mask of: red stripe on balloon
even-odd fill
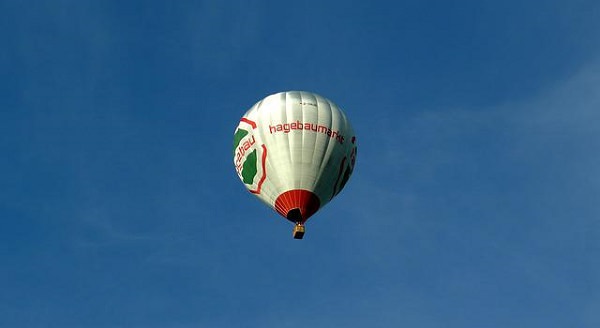
[[[246,118],[241,118],[240,122],[244,122],[252,126],[252,127],[254,130],[257,126],[255,122],[250,120]]]
[[[275,210],[286,219],[289,212],[294,209],[300,209],[301,214],[302,223],[306,221],[315,213],[320,209],[320,200],[313,192],[301,189],[293,189],[285,192],[279,195],[275,201]]]

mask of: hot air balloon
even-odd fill
[[[305,222],[343,189],[354,169],[357,152],[357,141],[349,121],[340,108],[331,101],[315,93],[300,91],[288,91],[270,95],[259,101],[246,112],[241,119],[234,134],[233,151],[235,169],[239,177],[249,191],[286,219],[294,223],[293,237],[301,240],[305,231]]]

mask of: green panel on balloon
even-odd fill
[[[252,184],[256,175],[257,171],[257,151],[255,150],[248,154],[246,160],[243,165],[242,175],[243,181],[246,184]]]

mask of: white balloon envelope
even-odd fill
[[[357,141],[349,121],[346,116],[338,106],[329,100],[317,94],[301,91],[289,91],[273,94],[259,101],[246,112],[241,119],[234,135],[233,153],[236,172],[248,190],[285,218],[295,223],[294,237],[300,239],[304,233],[304,223],[315,213],[343,189],[354,169],[357,151]]]

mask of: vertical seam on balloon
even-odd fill
[[[288,216],[285,210],[286,206],[284,202],[286,201],[284,199],[280,199],[282,200],[276,205],[278,205],[276,209],[277,212],[284,217]]]
[[[283,210],[284,214],[284,215],[287,219],[287,215],[291,205],[291,201],[289,197],[290,196],[288,192],[287,194],[287,191],[284,191],[282,201],[284,208]]]
[[[299,215],[301,216],[300,219],[302,221],[304,214],[302,203],[300,202],[301,198],[300,197],[300,193],[298,192],[294,192],[295,200],[294,199],[295,204],[297,204],[301,214]]]
[[[298,164],[300,169],[304,168],[303,167],[303,159],[304,151],[303,153],[304,145],[304,130],[300,130],[302,131],[300,135],[301,136],[300,140],[301,146],[299,147],[300,151],[300,159]],[[305,94],[302,92],[300,92],[300,112],[302,116],[302,123],[304,120],[304,115],[305,111],[302,104],[304,100],[303,101]],[[294,187],[301,187],[303,186],[304,174],[304,170],[300,170],[299,179],[299,185]]]
[[[286,192],[287,206],[286,211],[289,212],[293,205],[294,205],[293,194],[289,192],[287,194]],[[288,213],[286,213],[286,217],[287,215]]]
[[[289,169],[292,174],[292,176],[296,177],[296,172],[297,168],[294,161],[294,156],[293,152],[295,151],[293,142],[294,140],[293,136],[294,132],[293,133],[291,129],[286,135],[288,144],[289,156],[289,165],[290,165]],[[284,121],[291,125],[291,118],[293,118],[293,114],[296,98],[294,93],[290,92],[290,102],[289,104],[286,98],[286,112],[285,110],[286,116]],[[291,189],[296,188],[296,182],[292,180]],[[298,95],[301,97],[301,94]]]
[[[318,125],[319,112],[320,106],[320,100],[321,100],[319,95],[313,93],[309,93],[307,94],[311,96],[310,103],[315,103],[315,107],[314,110],[316,113],[317,121],[313,123]],[[315,138],[314,139],[313,151],[310,160],[311,167],[314,167],[314,160],[316,149],[318,134],[308,133],[306,135],[310,135]],[[312,181],[313,179],[311,186],[310,184],[310,189],[313,190],[315,185],[318,180],[318,176],[315,176],[311,175]],[[310,130],[312,126],[309,126]]]
[[[319,102],[320,99],[317,97],[315,97],[317,106],[316,111],[316,120],[313,124],[319,125],[320,115],[321,104]],[[318,140],[319,138],[318,134],[316,135],[315,136],[315,147],[313,147],[312,163],[311,163],[314,167],[315,163],[315,159],[317,151]],[[320,176],[317,174],[314,178],[313,184],[311,189],[316,192],[316,187],[318,183]],[[311,129],[312,127],[312,122],[311,124]],[[321,158],[322,160],[322,155]]]
[[[287,152],[288,162],[288,166],[287,170],[291,173],[292,165],[292,156],[291,151],[290,136],[289,138],[290,133],[289,132],[287,133],[283,133],[284,143],[286,143],[288,147],[283,147]],[[281,123],[283,123],[287,122],[288,118],[288,108],[289,110],[288,101],[288,92],[284,92],[284,112],[283,110],[284,116]]]
[[[304,156],[305,138],[307,134],[306,134],[304,130],[301,130],[301,136],[300,159],[299,164],[300,168],[304,168]],[[304,124],[305,120],[305,114],[306,112],[303,106],[304,100],[305,95],[306,97],[306,93],[302,92],[300,92],[300,106],[302,118],[302,123],[300,124]],[[305,178],[304,170],[302,170],[300,175],[300,179],[299,184],[297,187],[303,187]]]
[[[279,184],[279,176],[276,169],[270,161],[267,164],[270,173],[269,178],[269,183],[266,185],[271,187],[267,188],[264,188],[269,190],[269,204],[273,207],[276,197],[277,197],[276,192],[272,189],[273,185]],[[258,115],[263,118],[262,112],[264,111],[263,104],[265,99],[261,100],[260,107],[258,110]],[[263,145],[265,140],[269,138],[265,137],[266,132],[261,128],[260,133],[261,139],[263,139]],[[271,114],[269,112],[268,119],[270,125],[272,121]],[[277,149],[275,143],[271,149]]]
[[[331,138],[325,138],[325,140],[327,140],[325,144],[326,146],[323,153],[318,175],[317,181],[320,181],[324,171],[332,155],[330,149],[332,146]],[[327,126],[331,127],[333,119],[333,105],[329,102],[331,101],[326,101],[327,107],[329,111],[329,122],[325,123]],[[329,157],[327,157],[327,154],[329,154]],[[326,160],[322,160],[326,158],[328,158]]]
[[[275,172],[272,175],[276,181],[273,181],[272,185],[277,186],[272,192],[272,201],[275,201],[279,195],[279,190],[284,183],[281,179],[281,169],[275,166],[271,165],[273,169],[271,173]],[[272,149],[276,154],[282,152],[282,144],[281,139],[276,137],[270,136],[269,140],[270,140],[274,143]],[[267,116],[269,119],[269,125],[274,122],[274,115],[281,113],[281,108],[277,108],[277,110],[272,110],[267,112]],[[283,98],[283,103],[285,103],[285,93],[280,93],[280,94],[269,96],[272,97],[279,97],[277,102],[281,107],[281,98]],[[280,118],[278,116],[278,121]],[[277,157],[277,155],[274,156]]]

